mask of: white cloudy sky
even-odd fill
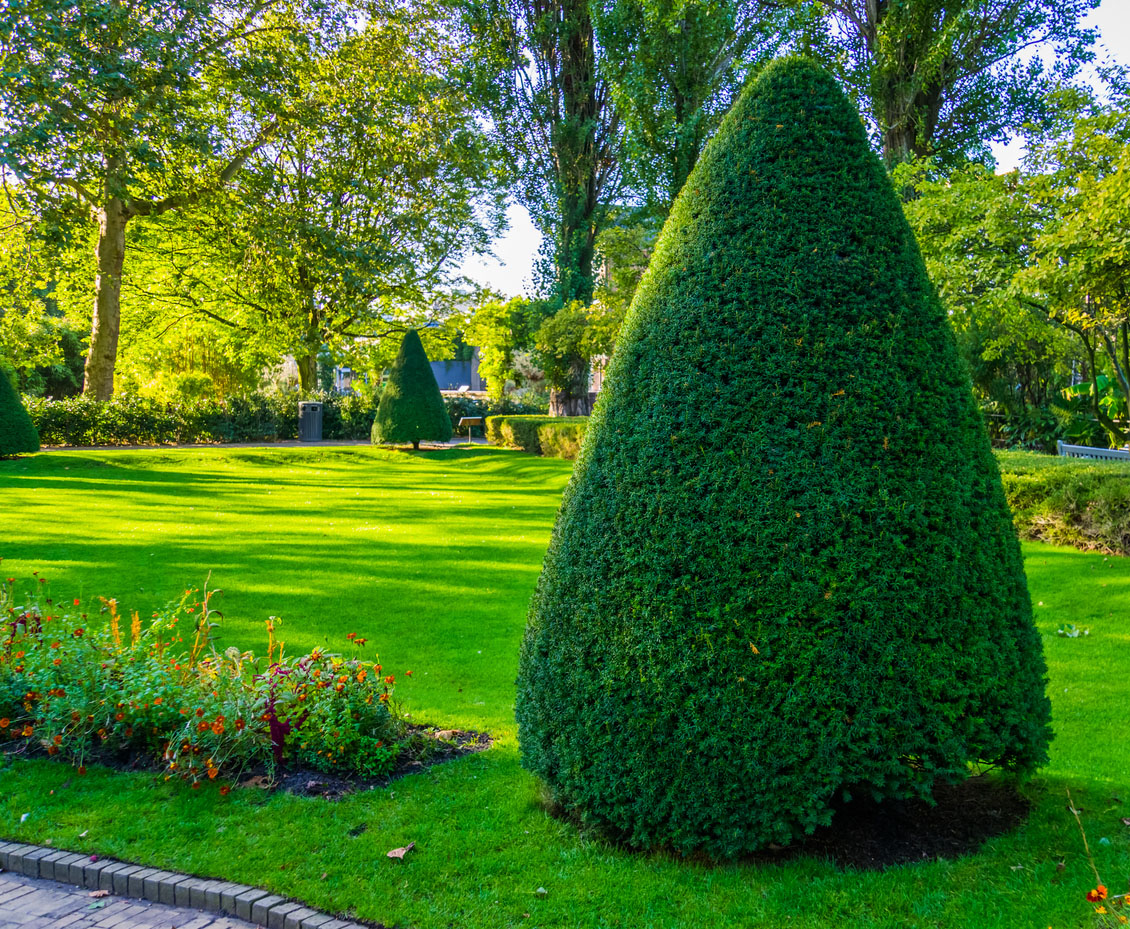
[[[524,208],[515,204],[508,209],[509,229],[493,244],[494,258],[482,257],[468,260],[460,271],[480,284],[509,295],[521,294],[531,290],[532,272],[541,238]],[[1130,0],[1103,0],[1101,7],[1092,13],[1089,22],[1100,30],[1100,43],[1107,55],[1124,63],[1130,64]],[[995,146],[994,151],[1002,167],[1011,168],[1018,162],[1021,152],[1017,146]]]

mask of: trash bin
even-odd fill
[[[311,442],[322,441],[322,428],[323,406],[322,402],[299,402],[299,440],[305,442]]]

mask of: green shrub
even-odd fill
[[[589,417],[554,417],[535,415],[500,415],[487,418],[487,438],[491,443],[549,457],[575,459],[579,451]]]
[[[36,452],[40,449],[39,436],[33,423],[5,369],[0,365],[0,458]]]
[[[858,795],[883,800],[930,795],[935,783],[963,780],[972,761],[1028,772],[1046,759],[1049,736],[1044,660],[1032,617],[1019,547],[994,459],[949,327],[898,201],[856,111],[832,79],[813,64],[793,59],[767,67],[735,104],[677,199],[632,304],[557,521],[531,608],[520,657],[516,711],[523,765],[542,777],[562,807],[634,845],[729,857],[797,838],[830,821],[836,804]]]
[[[382,393],[371,435],[373,444],[411,443],[417,450],[422,439],[446,443],[452,436],[452,424],[419,336],[415,330],[409,330],[405,335]]]
[[[1130,555],[1130,462],[1092,461],[1028,453],[998,452],[1003,485],[1021,537],[1034,540],[1112,554]]]

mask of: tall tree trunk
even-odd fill
[[[83,393],[100,401],[108,401],[112,395],[120,326],[120,305],[121,285],[125,251],[125,232],[129,217],[121,198],[111,197],[97,213],[99,233],[96,249],[97,269],[91,336],[88,354],[86,361]]]
[[[558,297],[563,305],[576,299],[586,304],[591,302],[594,288],[593,261],[597,220],[599,155],[597,137],[602,106],[598,96],[594,31],[588,0],[564,0],[559,25],[560,80],[562,120],[554,129],[554,146],[561,200],[561,237],[557,259]]]
[[[303,393],[311,392],[317,388],[317,357],[316,353],[311,352],[296,359],[300,382],[300,386]]]

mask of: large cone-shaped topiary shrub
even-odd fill
[[[409,330],[404,338],[381,396],[371,435],[372,442],[376,444],[412,443],[417,449],[421,440],[445,442],[452,437],[452,427],[437,383],[419,336],[415,330]]]
[[[40,445],[38,433],[17,392],[10,381],[4,369],[0,365],[0,458],[39,451]]]
[[[935,782],[961,779],[975,760],[1028,771],[1045,760],[1049,735],[1044,662],[1033,622],[1019,548],[990,447],[952,336],[892,187],[867,141],[859,116],[830,77],[811,63],[790,59],[770,66],[736,103],[677,200],[634,301],[557,521],[531,610],[520,660],[517,715],[523,764],[544,779],[561,805],[633,844],[728,856],[795,839],[831,819],[834,805],[856,795],[881,799],[928,795]]]

